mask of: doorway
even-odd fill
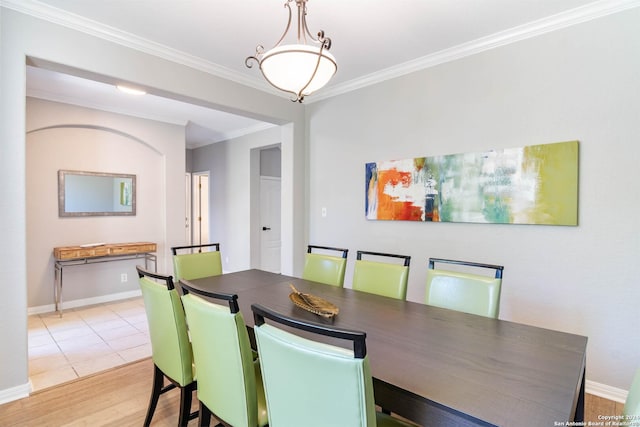
[[[185,240],[186,244],[191,244],[192,234],[192,229],[191,225],[192,221],[192,174],[186,171],[185,176],[185,235]]]
[[[209,171],[206,172],[197,172],[192,174],[192,212],[191,243],[193,245],[209,244]]]
[[[281,195],[282,189],[282,152],[280,144],[256,148],[252,150],[252,173],[253,177],[252,192],[253,208],[251,209],[252,223],[251,263],[252,267],[276,273],[282,273],[282,199]]]
[[[261,262],[260,269],[276,273],[281,273],[281,179],[277,177],[260,176],[260,219],[261,223],[260,248],[260,258]]]

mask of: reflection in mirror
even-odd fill
[[[136,176],[128,174],[119,174],[81,171],[59,170],[58,175],[58,190],[59,216],[63,217],[72,216],[103,216],[136,215]]]

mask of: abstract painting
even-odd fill
[[[578,225],[578,140],[489,151],[367,163],[365,169],[365,206],[366,218],[372,220],[398,220],[442,222],[566,225]]]

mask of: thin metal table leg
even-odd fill
[[[55,311],[58,312],[61,318],[63,314],[62,309],[62,296],[63,274],[63,266],[56,262],[54,266],[54,273],[55,277],[54,284],[54,299]]]
[[[157,257],[154,255],[150,253],[146,253],[145,256],[145,269],[149,270],[148,269],[148,261],[152,261],[154,264],[154,272],[157,272]]]

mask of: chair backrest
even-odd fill
[[[500,300],[503,266],[436,258],[430,258],[427,274],[426,296],[425,300],[426,304],[498,319]],[[435,268],[435,263],[445,263],[471,267],[475,269],[484,268],[495,270],[493,277],[467,272],[452,271]]]
[[[222,274],[222,266],[220,248],[220,243],[212,243],[211,244],[184,246],[172,247],[174,270],[175,277],[177,282],[183,279],[188,280],[196,279],[209,276],[214,276]],[[212,250],[202,251],[203,247]],[[179,253],[179,251],[186,251],[189,253]]]
[[[304,279],[335,286],[342,287],[344,283],[344,277],[346,269],[346,265],[348,249],[336,248],[323,246],[309,245],[305,259],[302,277]],[[336,251],[340,253],[340,256],[330,255],[325,252]],[[311,249],[318,249],[324,253],[313,253]]]
[[[139,281],[148,321],[152,352],[152,358],[155,364],[163,373],[181,386],[185,386],[193,381],[193,361],[192,350],[187,330],[184,311],[177,291],[174,287],[172,276],[165,276],[150,272],[137,265]]]
[[[629,417],[628,420],[640,420],[640,368],[636,372],[626,399],[625,404],[623,411],[623,415]]]
[[[184,254],[201,253],[205,248],[205,252],[210,251],[220,251],[220,243],[207,243],[209,244],[190,245],[180,246],[176,246],[171,248],[173,255],[178,255],[180,252]]]
[[[184,287],[185,293],[182,298],[191,337],[198,382],[198,399],[219,419],[229,425],[240,427],[254,427],[258,425],[257,386],[251,347],[244,320],[238,308],[236,295],[207,293],[208,298],[217,298],[228,301],[228,305],[221,305],[206,300],[199,296],[189,292],[191,289]]]
[[[326,325],[304,322],[290,318],[254,303],[252,307],[255,323],[254,327],[265,389],[270,426],[303,426],[307,427],[346,426],[355,427],[376,425],[376,417],[372,381],[365,343],[366,333],[334,328]],[[343,348],[302,337],[276,326],[275,323],[305,331],[351,341],[354,348]]]
[[[380,295],[404,300],[406,297],[408,277],[409,272],[410,256],[364,251],[358,251],[354,269],[352,289],[372,293]],[[395,258],[403,260],[403,264],[385,262],[381,262],[377,260],[362,260],[363,255],[373,256],[377,259],[381,257],[386,257]]]

